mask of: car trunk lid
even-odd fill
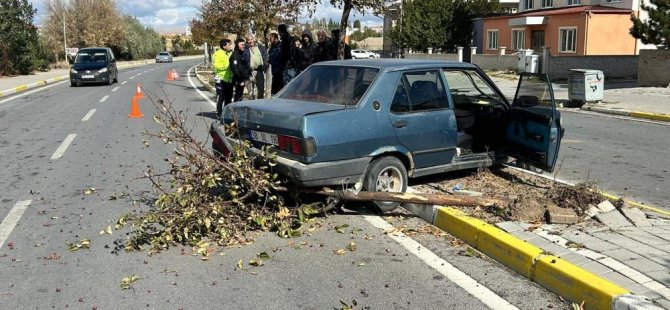
[[[234,119],[233,115],[237,116],[238,126],[241,131],[249,129],[264,132],[300,137],[301,123],[304,116],[312,114],[334,111],[344,109],[343,105],[321,103],[282,99],[262,99],[258,100],[239,102],[235,104],[225,107],[230,110],[226,113],[226,118]]]

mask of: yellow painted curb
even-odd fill
[[[616,296],[630,293],[629,291],[568,262],[555,256],[544,256],[537,259],[533,281],[567,299],[579,304],[583,301],[586,309],[611,309],[612,302]]]
[[[497,261],[528,278],[532,278],[533,270],[533,263],[534,259],[542,254],[543,250],[529,243],[519,239],[491,225],[481,227],[478,234],[478,245],[477,249],[490,257],[494,257]]]
[[[435,217],[435,221],[434,225],[467,243],[473,247],[477,248],[478,227],[482,225],[483,222],[477,219],[468,216],[460,210],[446,207],[442,207],[437,209]]]
[[[471,217],[459,210],[448,207],[440,207],[436,209],[434,225],[469,244],[486,255],[562,297],[573,302],[580,303],[585,300],[585,309],[610,309],[616,296],[630,293],[627,290],[607,280],[552,255],[547,255],[543,250],[513,236],[496,227],[478,219]]]
[[[644,209],[662,214],[669,216],[670,216],[670,212],[665,210],[646,205],[633,201],[624,198],[624,202],[628,204],[639,208]],[[622,199],[622,198],[612,194],[605,192],[600,191],[600,194],[607,198],[611,200],[618,200]]]
[[[28,87],[27,85],[22,85],[15,88],[15,90],[16,92],[20,92],[25,90],[29,88]]]
[[[645,112],[640,112],[634,111],[629,113],[629,116],[639,118],[654,120],[659,121],[663,121],[670,122],[670,115],[664,114],[649,113]]]

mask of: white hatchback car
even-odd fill
[[[356,49],[351,51],[352,57],[354,59],[363,59],[376,58],[380,58],[380,54],[371,52],[367,50]]]

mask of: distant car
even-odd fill
[[[173,56],[168,52],[161,52],[157,54],[155,59],[156,61],[156,63],[166,62],[167,63],[172,63],[173,61]]]
[[[380,54],[371,52],[367,50],[356,49],[351,51],[352,57],[354,59],[361,59],[376,58],[380,58]]]
[[[70,73],[70,80],[72,88],[80,84],[93,83],[104,83],[109,85],[118,82],[118,72],[113,52],[110,48],[102,47],[97,48],[83,48],[78,51],[71,66]]]
[[[469,63],[457,62],[398,59],[376,59],[352,62],[344,60],[313,64],[288,84],[274,98],[235,102],[226,106],[221,120],[213,122],[210,129],[214,149],[225,155],[243,140],[251,141],[249,152],[259,154],[265,145],[277,151],[275,171],[297,185],[307,187],[350,186],[359,182],[366,191],[405,192],[409,179],[432,174],[504,164],[513,156],[520,163],[526,163],[547,171],[554,170],[563,132],[560,115],[556,108],[552,87],[547,75],[525,73],[521,75],[514,100],[510,103],[485,73],[478,67]],[[392,202],[373,202],[370,207],[380,212],[389,211],[399,204]],[[236,123],[238,135],[226,136],[224,125]]]

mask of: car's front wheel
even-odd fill
[[[391,192],[405,192],[407,188],[408,178],[407,171],[404,165],[398,158],[391,156],[386,156],[374,160],[370,165],[364,178],[364,189],[368,191]],[[401,204],[397,202],[371,201],[368,206],[375,212],[381,213],[393,210]]]

